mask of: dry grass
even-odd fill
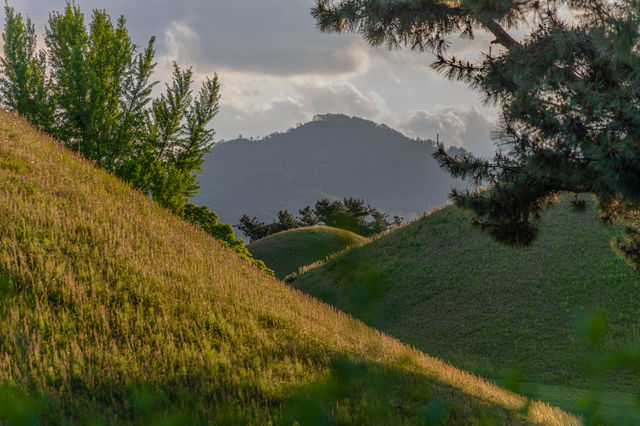
[[[136,404],[136,391],[151,395],[153,417],[166,420],[179,411],[195,422],[289,422],[307,412],[327,414],[329,420],[350,423],[388,422],[411,423],[429,418],[433,401],[445,408],[440,421],[478,424],[491,417],[500,423],[579,424],[577,419],[542,403],[528,404],[525,399],[413,349],[264,274],[201,231],[180,220],[122,182],[97,169],[15,116],[0,110],[0,270],[11,278],[0,292],[0,382],[31,394],[46,395],[49,401],[43,415],[46,422],[136,422],[149,413]],[[339,375],[343,364],[364,374]],[[340,383],[340,392],[320,393],[332,383]]]

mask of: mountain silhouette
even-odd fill
[[[346,197],[362,198],[370,205],[393,216],[412,217],[444,203],[452,186],[463,188],[470,185],[451,177],[438,166],[431,154],[436,150],[434,141],[411,139],[385,125],[359,118],[338,114],[315,116],[312,121],[282,133],[275,133],[257,140],[242,138],[219,143],[206,155],[201,178],[201,189],[194,202],[211,206],[219,215],[223,222],[236,225],[243,213],[264,220],[273,220],[281,208],[294,212],[322,198],[339,199]],[[458,152],[462,150],[451,147],[449,151]]]

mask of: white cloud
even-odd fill
[[[248,86],[237,84],[228,85],[219,116],[215,119],[214,126],[220,139],[234,138],[239,134],[246,136],[262,136],[277,131],[281,131],[311,119],[315,114],[332,113],[341,113],[354,116],[367,117],[377,117],[381,114],[376,106],[379,102],[373,93],[364,94],[348,83],[333,83],[319,84],[312,80],[302,82],[256,82]],[[279,90],[272,90],[278,85]]]
[[[491,133],[496,124],[493,120],[473,107],[466,109],[443,108],[435,110],[434,112],[416,111],[408,121],[398,124],[397,128],[409,136],[435,140],[438,135],[445,145],[461,146],[476,154],[486,156],[492,154],[495,150],[495,146],[491,139]]]

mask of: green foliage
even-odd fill
[[[147,191],[163,205],[173,211],[180,211],[188,199],[197,193],[199,185],[194,173],[200,172],[205,153],[209,151],[212,145],[214,132],[205,127],[218,112],[219,92],[219,82],[217,77],[205,81],[197,97],[192,96],[191,89],[193,74],[191,69],[181,70],[175,62],[172,83],[166,86],[166,93],[154,100],[146,116],[144,138],[135,148],[137,155],[125,176],[136,186]]]
[[[441,145],[435,156],[441,166],[456,177],[471,179],[491,186],[489,190],[473,192],[453,191],[452,198],[458,206],[474,211],[476,224],[502,242],[513,245],[530,245],[537,236],[539,219],[556,195],[564,191],[597,194],[603,221],[620,221],[628,225],[627,237],[618,239],[615,249],[640,270],[640,232],[636,225],[640,202],[640,111],[638,102],[640,54],[637,47],[640,42],[640,11],[635,0],[612,2],[603,0],[542,2],[516,2],[496,0],[464,0],[459,3],[423,1],[365,2],[354,0],[330,1],[318,0],[313,12],[321,31],[359,31],[370,43],[432,50],[438,56],[433,68],[452,79],[466,82],[482,94],[487,103],[498,107],[501,117],[500,140],[502,148],[492,159],[477,159],[468,155],[450,156]],[[481,54],[477,64],[446,55],[446,37],[458,31],[470,38],[478,27],[492,33],[502,49],[495,54]],[[528,22],[532,17],[537,24],[519,43],[504,30]],[[562,18],[564,7],[574,12],[571,20]]]
[[[12,386],[6,385],[0,385],[0,421],[6,421],[8,425],[23,426],[37,425],[42,424],[43,414],[49,402],[46,398],[29,396]]]
[[[239,222],[237,226],[251,241],[255,241],[265,237],[269,234],[269,229],[268,225],[264,223],[259,221],[256,217],[250,217],[246,215],[243,215]]]
[[[27,16],[26,20],[5,2],[5,14],[6,18],[3,35],[4,47],[4,54],[0,59],[0,97],[4,106],[21,114],[34,124],[46,130],[50,130],[53,120],[53,111],[49,94],[47,90],[46,67],[46,57],[44,52],[36,52],[36,46],[37,38],[35,32],[35,26]]]
[[[387,229],[390,224],[387,220],[387,215],[364,203],[363,199],[346,198],[342,200],[329,201],[328,199],[323,199],[316,202],[314,213],[318,219],[328,225],[351,231],[367,237],[382,232]],[[370,216],[372,220],[366,221]]]
[[[184,207],[182,213],[183,218],[189,222],[198,226],[206,232],[223,243],[226,246],[232,248],[242,257],[248,260],[255,265],[273,275],[271,270],[266,267],[263,261],[255,259],[245,246],[244,241],[235,237],[234,231],[232,226],[218,222],[219,216],[207,206],[199,206],[188,202]]]
[[[322,223],[328,226],[347,230],[358,234],[367,237],[383,232],[390,226],[387,215],[364,203],[363,199],[346,198],[342,200],[336,200],[322,199],[316,202],[313,210],[310,205],[299,211],[300,217],[296,218],[286,210],[278,212],[277,220],[269,224],[261,222],[255,217],[252,218],[246,215],[241,218],[238,227],[252,242],[273,234],[301,227],[311,226]],[[394,223],[398,224],[402,222],[401,218],[395,216]]]
[[[104,10],[95,9],[87,27],[84,15],[75,3],[67,2],[63,12],[50,13],[45,39],[46,49],[37,53],[34,25],[7,5],[4,38],[5,55],[1,63],[0,91],[5,106],[21,114],[99,166],[131,183],[174,213],[193,220],[211,234],[235,249],[243,257],[251,258],[240,240],[236,240],[230,227],[219,224],[208,208],[198,208],[186,202],[199,190],[198,175],[201,171],[204,155],[213,146],[214,130],[208,126],[219,110],[220,88],[218,77],[207,78],[197,94],[193,94],[193,73],[190,67],[184,70],[174,63],[172,80],[160,98],[151,99],[152,88],[158,83],[151,80],[155,65],[154,37],[142,51],[132,42],[123,15],[114,23]]]
[[[456,413],[456,405],[445,401],[435,394],[415,375],[398,368],[384,369],[371,364],[338,358],[332,362],[330,373],[322,380],[298,391],[285,405],[283,415],[283,424],[319,425],[336,424],[355,424],[365,419],[367,424],[397,424],[398,420],[393,409],[388,406],[383,394],[373,391],[382,388],[396,388],[398,401],[402,401],[407,424],[438,425],[457,424],[464,421],[460,412]],[[359,406],[350,400],[353,391],[361,393]],[[333,410],[328,408],[339,404],[339,409]],[[485,414],[489,420],[489,412]]]
[[[311,206],[308,206],[303,209],[299,210],[300,217],[299,221],[301,225],[306,227],[309,226],[313,226],[319,224],[320,220],[318,218],[315,214],[314,210],[311,209]]]
[[[52,75],[51,91],[57,112],[54,135],[95,163],[120,176],[148,194],[170,210],[180,213],[187,201],[200,188],[195,174],[200,173],[204,155],[212,146],[214,131],[206,127],[219,110],[219,82],[217,77],[205,80],[197,96],[192,95],[193,75],[191,68],[184,70],[174,63],[172,82],[158,99],[151,100],[150,93],[156,82],[150,81],[154,68],[154,37],[142,52],[130,41],[124,17],[120,17],[115,26],[104,10],[94,10],[89,28],[85,28],[84,17],[77,5],[67,3],[64,13],[51,13],[46,36],[47,51]]]
[[[111,171],[115,162],[123,159],[118,156],[130,149],[131,141],[119,140],[116,136],[124,118],[121,102],[123,95],[123,84],[132,63],[135,46],[131,42],[123,17],[114,25],[104,10],[94,10],[89,28],[85,28],[84,17],[77,5],[68,2],[63,13],[54,12],[50,15],[45,39],[51,72],[51,86],[52,98],[56,107],[56,120],[53,134],[69,146],[97,164]]]

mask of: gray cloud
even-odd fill
[[[293,4],[295,0],[268,2],[261,0],[244,0],[240,2],[214,2],[206,5],[204,9],[172,21],[165,31],[165,38],[177,42],[179,49],[173,52],[180,62],[191,63],[197,61],[212,69],[226,69],[275,75],[330,74],[355,72],[362,67],[365,56],[362,51],[363,43],[351,37],[338,37],[317,33],[307,7]],[[214,15],[224,18],[211,20]]]
[[[296,85],[297,96],[305,105],[306,109],[310,114],[337,113],[341,113],[354,116],[369,117],[376,116],[379,112],[376,106],[375,99],[357,90],[354,86],[347,84],[336,84],[328,86],[304,85]]]
[[[449,144],[462,145],[478,153],[491,152],[490,133],[491,124],[476,93],[464,84],[447,80],[429,69],[434,55],[404,50],[369,49],[358,35],[334,35],[318,33],[309,11],[316,0],[147,0],[77,0],[86,16],[95,8],[105,8],[112,17],[125,15],[133,41],[144,45],[151,35],[157,35],[158,62],[157,79],[167,81],[170,77],[170,61],[176,59],[181,66],[193,65],[197,78],[219,72],[222,82],[222,110],[213,123],[219,138],[229,139],[238,135],[259,136],[282,130],[322,113],[343,113],[388,123],[413,137],[434,138],[437,132]],[[41,35],[49,12],[64,9],[65,0],[9,0],[13,7],[32,16]],[[478,39],[472,42],[453,43],[452,50],[468,58],[479,49],[486,49],[490,40],[485,34],[478,34]]]
[[[315,28],[315,22],[310,13],[314,0],[279,0],[275,1],[253,0],[185,0],[181,1],[161,0],[146,1],[114,0],[107,2],[99,0],[83,0],[79,2],[84,15],[90,15],[93,8],[104,8],[113,18],[122,14],[127,18],[132,36],[138,44],[145,44],[150,36],[156,35],[158,39],[157,47],[160,55],[172,55],[182,64],[197,64],[208,72],[226,69],[275,75],[327,74],[356,72],[363,65],[365,44],[356,36],[320,34]],[[39,1],[29,0],[15,0],[10,3],[18,10],[26,12],[43,28],[50,10],[63,10],[64,0]]]
[[[407,121],[397,126],[399,130],[403,131],[409,136],[435,140],[438,133],[441,141],[447,145],[462,146],[474,153],[485,156],[492,154],[495,150],[495,146],[491,139],[491,134],[496,123],[473,107],[468,109],[443,108],[431,113],[423,111],[418,111]]]

